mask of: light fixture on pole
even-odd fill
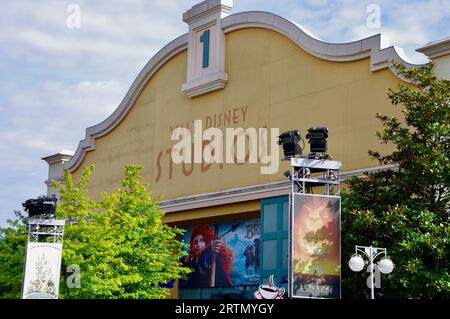
[[[29,199],[22,203],[24,210],[28,212],[29,218],[33,218],[40,217],[44,219],[50,219],[55,218],[56,207],[57,197],[40,197],[36,199]]]
[[[301,139],[300,131],[296,130],[292,130],[292,131],[285,132],[279,135],[278,145],[282,145],[285,158],[285,160],[289,159],[296,156],[301,156],[302,152],[302,149],[299,144],[298,144]]]
[[[306,137],[310,145],[310,151],[309,158],[329,158],[330,156],[326,154],[327,148],[328,128],[324,127],[317,127],[313,128],[309,128]]]
[[[392,272],[394,268],[394,265],[391,259],[388,258],[386,249],[369,246],[370,247],[362,246],[355,246],[355,254],[350,258],[349,262],[349,266],[352,271],[358,272],[364,269],[365,263],[362,257],[358,252],[362,253],[362,255],[367,257],[369,261],[369,277],[368,282],[370,282],[371,295],[371,299],[375,299],[374,294],[374,277],[373,279],[374,271],[374,260],[378,257],[384,254],[383,258],[376,264],[381,273],[388,274]]]

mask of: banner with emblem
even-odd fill
[[[31,242],[27,242],[24,277],[22,291],[22,299],[58,299],[62,248],[62,243]]]

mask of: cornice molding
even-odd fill
[[[228,14],[231,12],[233,4],[233,0],[214,0],[212,1],[204,1],[194,6],[189,10],[183,14],[183,21],[187,23],[195,22],[205,17],[215,13],[219,13],[224,12],[222,13]]]
[[[259,200],[265,198],[289,194],[291,190],[291,183],[288,179],[279,181],[256,185],[248,186],[220,191],[194,195],[168,200],[160,201],[159,204],[162,209],[167,213],[203,208],[221,205],[254,200]],[[393,165],[385,165],[379,166],[347,171],[340,174],[340,180],[343,181],[353,177],[364,177],[369,173],[386,170],[397,169],[397,166]]]
[[[221,72],[216,73],[212,75],[190,83],[184,83],[182,89],[185,94],[189,97],[193,97],[218,90],[224,88],[228,79],[227,73]]]
[[[253,11],[234,14],[222,19],[222,26],[225,33],[241,29],[253,27],[270,29],[284,35],[293,41],[304,50],[312,55],[322,59],[333,61],[353,61],[370,57],[370,71],[377,71],[388,67],[398,77],[390,62],[393,60],[401,63],[408,67],[416,66],[401,58],[401,50],[392,46],[381,50],[381,34],[375,35],[362,40],[349,43],[338,44],[323,42],[312,36],[304,29],[293,22],[271,13]],[[107,118],[102,122],[86,129],[85,138],[79,142],[78,148],[72,158],[64,164],[64,168],[73,172],[81,165],[88,151],[95,150],[95,139],[107,134],[115,128],[127,115],[145,86],[153,76],[168,60],[187,49],[188,41],[188,33],[174,40],[161,49],[146,65],[135,80],[117,109]],[[224,83],[215,83],[218,87]]]
[[[358,41],[346,43],[330,43],[322,41],[314,37],[303,27],[293,22],[274,14],[266,12],[256,12],[254,11],[238,13],[230,16],[223,19],[222,25],[225,33],[227,33],[244,28],[256,27],[269,29],[282,34],[289,38],[304,50],[316,57],[326,60],[341,62],[354,61],[369,57],[371,61],[370,71],[375,71],[387,68],[392,69],[392,60],[403,64],[408,67],[418,66],[408,61],[401,48],[391,46],[381,49],[381,33]]]
[[[436,58],[450,54],[450,37],[448,37],[443,39],[429,43],[426,45],[420,48],[416,49],[416,51],[425,54],[429,59],[433,59]]]
[[[64,176],[60,176],[62,177],[56,177],[51,179],[47,179],[44,183],[48,186],[46,187],[53,187],[52,182],[53,180],[59,183],[64,183],[65,181]]]
[[[63,163],[69,160],[73,157],[74,153],[74,152],[66,150],[63,150],[58,153],[48,156],[41,158],[41,159],[45,161],[50,165],[58,163]]]

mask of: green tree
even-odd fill
[[[363,179],[355,178],[349,181],[347,191],[343,193],[342,202],[343,222],[342,226],[344,297],[359,297],[366,286],[367,272],[359,275],[351,272],[346,264],[353,253],[355,245],[370,245],[387,248],[388,252],[396,267],[391,275],[382,275],[382,286],[386,297],[395,298],[450,298],[450,225],[449,220],[450,204],[450,80],[437,78],[434,73],[434,65],[430,63],[424,66],[408,69],[399,64],[394,64],[399,74],[413,84],[400,84],[396,90],[390,89],[388,95],[393,105],[402,107],[403,120],[377,113],[385,128],[377,134],[382,143],[393,143],[396,147],[392,154],[384,155],[374,151],[369,151],[370,155],[384,165],[388,164],[395,165],[394,169],[372,173]]]
[[[70,172],[65,173],[65,185],[54,183],[60,192],[61,202],[57,209],[57,217],[70,219],[73,221],[66,224],[63,254],[63,266],[76,265],[80,267],[81,281],[80,288],[69,288],[62,281],[61,294],[66,298],[166,298],[170,290],[163,285],[186,274],[191,270],[182,266],[179,261],[185,254],[182,250],[183,245],[177,238],[183,231],[177,228],[173,228],[161,222],[164,212],[158,207],[158,197],[151,198],[151,194],[147,191],[148,185],[141,182],[139,174],[142,166],[127,165],[125,169],[125,177],[121,182],[122,187],[110,193],[101,193],[102,199],[97,203],[87,197],[87,186],[93,166],[86,168],[79,182],[74,184]]]
[[[5,227],[0,227],[0,263],[1,267],[0,276],[0,299],[13,298],[20,298],[23,272],[25,247],[27,240],[27,218],[19,210],[14,212],[16,219],[14,220],[6,220],[9,226]]]

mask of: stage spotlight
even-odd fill
[[[308,129],[308,132],[306,136],[310,145],[310,157],[318,157],[320,152],[322,155],[326,156],[327,148],[328,129],[325,127],[319,127],[317,128],[312,128]]]
[[[304,177],[306,178],[310,178],[311,174],[311,170],[309,168],[305,168],[304,173]]]
[[[333,181],[337,179],[337,177],[333,171],[330,171],[329,178],[329,179]]]
[[[301,138],[300,131],[296,130],[286,132],[282,133],[279,137],[278,144],[283,146],[283,148],[285,159],[289,159],[297,155],[301,155],[302,154],[302,150],[298,143],[300,143],[299,142]]]
[[[54,218],[55,216],[57,198],[53,197],[41,197],[39,198],[26,200],[22,205],[29,214],[30,219],[32,217],[39,216],[44,219],[49,218]]]
[[[286,170],[283,174],[284,176],[290,180],[291,180],[291,171],[290,170]]]

